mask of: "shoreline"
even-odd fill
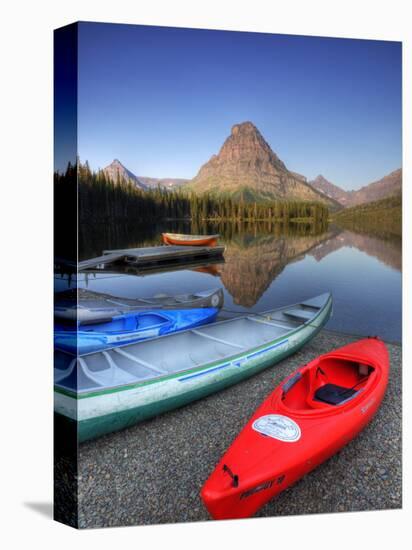
[[[78,453],[78,495],[80,528],[92,528],[128,525],[142,525],[211,520],[199,496],[201,487],[224,452],[265,397],[287,374],[321,354],[355,340],[358,336],[324,330],[297,353],[253,377],[215,394],[127,429],[80,445]],[[391,358],[391,372],[387,392],[377,415],[361,434],[334,456],[262,508],[254,517],[268,517],[349,511],[392,509],[402,508],[401,371],[402,348],[400,343],[387,343]]]

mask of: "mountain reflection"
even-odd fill
[[[235,304],[247,308],[254,306],[272,283],[282,272],[288,264],[299,261],[309,255],[320,262],[325,258],[343,248],[353,248],[375,258],[381,263],[398,271],[402,270],[402,249],[401,238],[391,237],[385,238],[371,234],[360,234],[331,225],[327,228],[304,224],[286,226],[279,224],[238,224],[234,223],[210,224],[200,227],[194,227],[187,223],[177,226],[159,226],[132,231],[119,231],[99,234],[99,238],[84,239],[83,243],[89,242],[92,246],[82,248],[81,258],[86,258],[101,254],[102,249],[152,246],[160,244],[160,232],[171,230],[190,233],[219,233],[221,237],[220,242],[226,246],[224,261],[220,260],[215,263],[199,260],[195,262],[163,267],[155,266],[144,270],[131,266],[108,266],[108,272],[140,276],[180,270],[191,270],[220,277],[222,285],[232,297]],[[94,276],[90,271],[86,278]]]
[[[311,254],[318,262],[331,253],[345,247],[352,247],[373,257],[388,266],[398,271],[402,271],[402,241],[398,238],[392,238],[384,239],[364,234],[359,234],[344,230],[335,235],[331,238],[327,238],[314,249]]]
[[[381,262],[399,271],[401,270],[401,243],[388,240],[384,240],[366,235],[357,234],[332,228],[318,235],[264,234],[255,235],[248,233],[236,236],[226,242],[225,263],[218,267],[223,285],[233,298],[234,302],[238,305],[249,308],[255,305],[270,285],[280,274],[288,264],[302,259],[309,254],[318,261],[322,261],[326,256],[344,247],[350,247],[355,248],[377,259]]]
[[[290,262],[297,260],[324,240],[329,237],[329,233],[313,236],[295,236],[285,235],[281,236],[265,235],[254,237],[247,235],[242,238],[235,238],[226,243],[225,262],[220,268],[222,283],[232,296],[236,304],[245,307],[251,307],[256,304],[272,282]]]

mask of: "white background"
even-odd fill
[[[259,545],[316,548],[347,549],[353,545],[357,548],[406,548],[407,514],[410,510],[410,420],[410,348],[407,335],[411,333],[409,280],[410,276],[410,225],[408,218],[412,204],[409,190],[411,121],[411,16],[407,1],[298,1],[285,0],[281,2],[212,0],[206,2],[153,0],[144,4],[134,1],[16,1],[1,4],[1,81],[0,88],[1,168],[0,172],[1,274],[0,298],[1,316],[1,440],[0,537],[6,541],[3,548],[78,548],[126,546],[219,548],[223,546],[249,548]],[[79,532],[51,521],[52,483],[52,123],[52,30],[77,20],[135,23],[295,34],[399,40],[404,42],[404,240],[404,389],[404,511],[359,513],[146,527],[120,528]]]

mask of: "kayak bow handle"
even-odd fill
[[[232,479],[232,486],[236,488],[236,486],[237,488],[239,483],[239,479],[238,475],[234,474],[233,473],[229,467],[225,464],[223,466],[223,471],[228,473]]]

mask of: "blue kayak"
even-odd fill
[[[196,327],[215,321],[219,308],[194,308],[196,309],[137,311],[124,313],[96,323],[68,324],[55,322],[54,340],[55,348],[75,354],[84,354],[118,346],[179,331]]]

